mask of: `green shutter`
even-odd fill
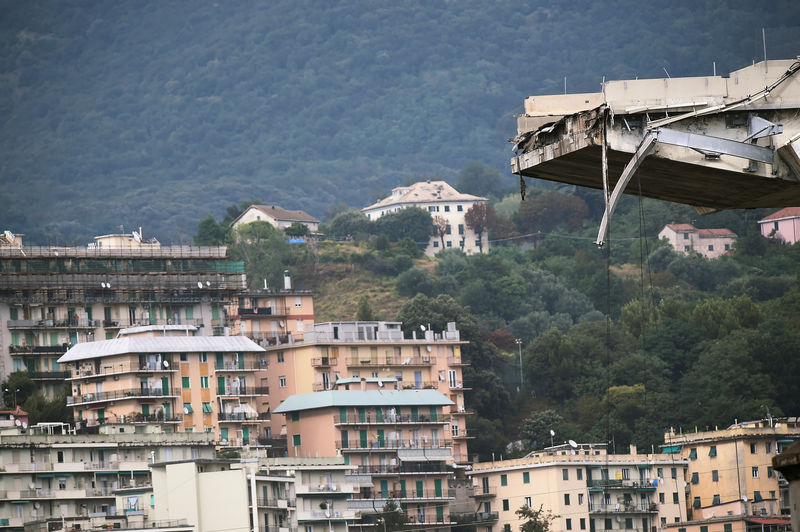
[[[228,440],[228,428],[222,428],[220,429],[221,435],[221,439],[224,440]]]
[[[344,407],[340,407],[339,409],[340,423],[347,423],[347,409]]]
[[[360,430],[359,434],[360,436],[360,448],[367,448],[368,446],[367,432],[364,430]]]
[[[193,319],[193,306],[189,306],[185,308],[185,314],[187,319]]]
[[[189,389],[190,387],[190,377],[182,377],[182,388],[185,389]]]
[[[400,480],[400,494],[401,498],[405,498],[407,496],[406,487],[406,480]]]
[[[389,493],[388,492],[388,481],[386,480],[381,480],[380,482],[381,496],[383,498],[388,498]]]
[[[301,444],[301,436],[300,434],[296,434],[294,435],[293,436],[293,446],[300,446]]]
[[[385,446],[385,436],[384,431],[385,430],[381,429],[377,431],[377,436],[378,444],[380,448],[384,448]]]
[[[416,496],[420,498],[424,496],[423,481],[421,480],[417,480],[416,483]]]
[[[434,479],[435,498],[436,497],[442,497],[442,480],[440,479]]]
[[[218,377],[218,392],[216,392],[220,395],[225,395],[225,381],[224,377]]]

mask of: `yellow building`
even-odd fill
[[[792,529],[790,519],[774,516],[759,515],[761,509],[766,510],[765,505],[756,505],[755,508],[743,500],[739,500],[701,509],[695,512],[696,519],[682,523],[668,525],[668,532],[785,532]],[[752,514],[755,509],[756,515]]]
[[[363,386],[372,385],[374,389],[333,390],[294,395],[282,403],[273,413],[286,415],[290,457],[343,456],[346,464],[357,466],[360,490],[348,503],[348,509],[361,512],[366,527],[373,527],[375,514],[381,512],[388,500],[393,499],[402,508],[408,520],[407,526],[421,527],[429,529],[447,529],[452,524],[449,509],[451,498],[447,489],[447,481],[452,475],[453,455],[448,426],[452,419],[446,410],[454,404],[438,391],[430,389],[393,390],[365,381]]]
[[[291,289],[291,280],[286,272],[284,278],[284,289],[263,289],[243,291],[237,294],[237,298],[228,305],[227,312],[232,328],[231,334],[242,334],[264,346],[292,343],[303,340],[303,335],[307,326],[314,323],[314,310],[313,293],[308,290]]]
[[[400,322],[329,322],[313,324],[305,333],[303,341],[266,347],[270,368],[268,385],[271,391],[270,403],[274,408],[292,395],[333,389],[334,385],[344,379],[381,378],[386,385],[401,390],[436,390],[449,398],[453,405],[449,407],[450,422],[448,438],[452,439],[454,460],[458,463],[468,463],[467,441],[470,437],[467,432],[466,416],[471,413],[465,408],[462,369],[466,364],[461,357],[462,342],[454,323],[449,323],[446,331],[415,331],[406,339]],[[286,435],[286,427],[277,418],[272,420],[271,430],[274,435]]]
[[[741,422],[720,430],[677,434],[672,430],[665,434],[664,452],[680,455],[681,459],[688,460],[687,480],[688,484],[687,500],[690,519],[696,519],[696,514],[706,508],[737,501],[744,501],[749,505],[756,505],[758,510],[745,512],[749,515],[770,515],[789,514],[788,484],[773,469],[771,459],[800,436],[800,420],[796,418],[770,418],[764,420]]]
[[[165,432],[213,432],[220,444],[235,446],[254,444],[263,433],[265,404],[269,394],[265,376],[267,369],[263,348],[244,336],[138,336],[135,329],[130,334],[116,339],[78,344],[72,347],[59,359],[59,363],[70,369],[71,394],[67,398],[67,404],[73,408],[76,422],[82,427],[91,427],[110,422],[138,425],[143,424],[155,425]],[[145,334],[173,332],[182,326],[145,327]]]
[[[474,464],[470,475],[473,481],[477,513],[486,525],[485,531],[501,529],[507,532],[520,526],[521,522],[514,512],[524,506],[537,510],[542,507],[557,516],[551,527],[553,532],[568,531],[632,530],[640,532],[651,532],[668,524],[685,520],[684,477],[685,461],[662,455],[632,453],[623,455],[608,455],[604,444],[576,444],[551,447],[523,458]]]

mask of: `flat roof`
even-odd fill
[[[455,405],[452,401],[438,391],[429,389],[421,390],[333,390],[303,394],[298,394],[290,396],[277,408],[272,411],[276,413],[284,413],[329,407],[367,406],[380,407],[411,406],[446,406]]]
[[[245,336],[159,336],[157,337],[126,337],[101,341],[79,343],[72,347],[62,356],[58,360],[58,364],[130,353],[166,353],[199,352],[265,352],[263,348]]]

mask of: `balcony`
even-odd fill
[[[71,372],[67,371],[28,371],[29,377],[34,380],[65,380],[71,377]]]
[[[600,489],[635,489],[641,491],[655,491],[656,486],[652,480],[607,479],[599,479],[597,480],[587,480],[587,485],[591,490],[589,491],[600,491]]]
[[[453,443],[449,440],[426,441],[427,437],[425,440],[405,440],[393,439],[366,441],[348,441],[344,442],[340,441],[335,442],[338,449],[346,451],[364,451],[384,449],[449,449]]]
[[[463,407],[458,408],[456,407],[451,407],[450,412],[450,416],[457,415],[472,415],[476,412],[475,411],[470,409],[466,409]]]
[[[448,382],[449,389],[452,390],[470,390],[473,388],[469,387],[465,387],[463,381],[454,381],[452,382]]]
[[[338,363],[338,357],[319,357],[312,359],[311,364],[314,367],[327,367],[336,366]]]
[[[393,424],[413,425],[426,424],[443,424],[450,422],[450,416],[442,414],[432,416],[420,414],[416,415],[402,414],[404,415],[384,415],[380,417],[371,412],[366,412],[362,417],[356,414],[345,416],[334,416],[334,425],[370,425]]]
[[[474,498],[479,499],[493,498],[496,497],[497,485],[492,485],[490,486],[474,486]]]
[[[326,484],[306,485],[302,484],[296,485],[295,491],[297,495],[320,494],[324,494],[328,496],[343,495],[348,495],[358,493],[358,488],[350,484],[342,484],[330,483]]]
[[[471,365],[467,362],[461,357],[447,357],[447,363],[449,367],[467,366]]]
[[[403,357],[388,355],[390,356],[382,356],[358,358],[349,357],[346,361],[346,366],[372,367],[385,366],[430,366],[436,363],[436,357],[425,355],[421,356]]]
[[[434,473],[449,474],[452,470],[442,463],[432,462],[403,462],[402,465],[361,465],[357,467],[358,474],[365,474],[378,476],[397,475],[407,474],[412,475]]]
[[[269,387],[259,386],[243,386],[233,386],[230,388],[220,389],[218,387],[216,391],[218,396],[227,397],[255,396],[262,395],[269,395]]]
[[[128,363],[106,364],[101,367],[84,366],[77,370],[73,371],[69,378],[72,380],[77,380],[119,375],[126,373],[174,373],[178,371],[176,367],[164,367],[163,362],[150,364],[148,363],[138,363],[132,364]],[[166,361],[171,364],[169,360]]]
[[[281,306],[277,306],[273,307],[268,307],[238,308],[238,314],[241,319],[255,319],[274,316],[279,317],[286,317],[289,313],[289,307]]]
[[[658,512],[658,505],[655,503],[636,504],[628,503],[604,504],[593,504],[590,500],[589,509],[590,514],[613,514],[617,515],[622,514],[640,514],[645,513],[649,514]]]
[[[13,345],[9,347],[9,351],[12,355],[17,354],[26,354],[30,355],[45,354],[63,354],[69,349],[69,345],[65,344],[60,345],[48,346],[33,346],[25,345],[17,346]]]
[[[360,518],[361,512],[355,510],[342,508],[341,510],[336,509],[326,510],[297,510],[297,518],[298,522],[311,521],[325,521],[348,520],[355,520]]]
[[[264,370],[268,369],[268,365],[267,360],[261,360],[257,362],[239,363],[241,362],[217,364],[214,367],[216,371],[223,372],[239,372],[237,371],[246,372]]]
[[[8,329],[95,329],[100,327],[100,320],[95,320],[79,319],[74,317],[70,317],[65,319],[26,320],[7,320]]]
[[[257,506],[265,508],[283,508],[281,509],[296,508],[296,499],[274,498],[257,498]]]
[[[381,507],[386,499],[392,499],[396,501],[415,502],[432,501],[451,500],[455,497],[451,497],[442,490],[437,490],[430,487],[426,487],[420,490],[415,489],[412,485],[405,490],[390,490],[384,491],[378,490],[374,490],[370,493],[355,496],[347,500],[352,502],[349,506],[354,509],[360,509],[361,505],[366,504],[366,508],[373,509],[372,502],[375,501],[375,507]],[[360,503],[354,501],[364,501]]]
[[[180,396],[181,390],[178,388],[167,389],[159,388],[135,388],[131,389],[117,390],[105,392],[88,393],[77,396],[66,396],[67,405],[76,405],[93,403],[121,399],[133,399],[147,397],[176,397]]]
[[[473,522],[476,523],[490,523],[499,520],[499,512],[479,512],[474,515]]]
[[[260,423],[264,421],[269,421],[271,417],[270,413],[265,413],[249,414],[238,412],[219,412],[217,415],[218,421],[222,422],[251,423]]]

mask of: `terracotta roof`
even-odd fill
[[[796,217],[800,217],[800,207],[787,207],[776,212],[762,219],[757,223],[762,223],[776,220],[780,219]]]
[[[675,231],[696,231],[697,229],[693,226],[690,224],[667,224],[666,228],[667,227]]]
[[[727,228],[720,228],[718,229],[700,229],[697,234],[702,238],[735,238],[738,236]]]
[[[320,221],[302,210],[289,210],[273,205],[251,205],[234,220],[230,225],[234,225],[246,212],[252,208],[257,209],[277,221],[303,222],[318,223]]]
[[[362,212],[378,208],[394,205],[398,205],[422,203],[443,203],[460,201],[465,202],[484,202],[489,200],[487,198],[473,195],[460,193],[453,187],[445,181],[426,181],[415,183],[411,186],[394,188],[389,196],[367,207],[361,209]]]

